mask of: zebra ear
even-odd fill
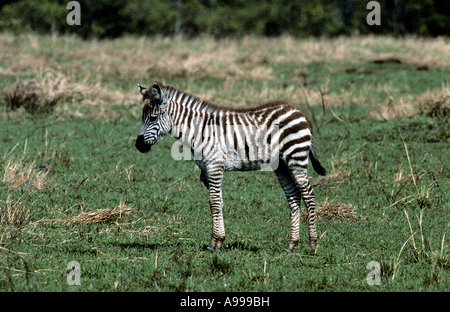
[[[161,89],[159,84],[156,81],[152,86],[152,93],[155,97],[157,99],[161,101],[161,104],[164,100],[164,95]]]
[[[142,87],[139,83],[137,84],[140,89],[140,93],[143,95],[147,94],[147,92],[146,88]]]

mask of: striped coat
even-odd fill
[[[201,170],[201,180],[208,189],[213,222],[211,242],[208,247],[209,250],[219,249],[225,238],[225,232],[223,218],[222,183],[224,171],[242,171],[269,168],[274,171],[286,195],[291,211],[291,239],[286,250],[290,252],[299,242],[299,213],[301,198],[305,203],[308,215],[310,245],[315,246],[317,239],[314,214],[315,202],[314,193],[307,177],[308,159],[311,159],[314,170],[321,175],[325,175],[325,170],[321,165],[315,154],[310,124],[302,112],[283,101],[273,101],[253,108],[237,109],[216,106],[175,88],[156,82],[148,88],[140,87],[145,103],[142,116],[142,125],[136,141],[136,148],[142,152],[148,152],[153,144],[161,137],[169,133],[190,149],[198,166]]]

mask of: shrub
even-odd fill
[[[48,73],[43,76],[38,78],[21,81],[16,82],[3,96],[7,107],[12,110],[15,110],[22,107],[29,113],[42,113],[51,111],[58,102],[64,100],[67,81],[65,77],[59,74]]]
[[[437,118],[449,116],[450,108],[450,93],[448,88],[444,88],[441,90],[435,90],[429,91],[425,93],[418,99],[417,103],[418,109],[418,113],[426,115],[430,117],[437,117]]]

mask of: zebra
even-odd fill
[[[222,185],[224,171],[244,171],[261,169],[265,163],[274,171],[285,194],[290,208],[290,239],[286,252],[292,252],[299,242],[299,223],[301,199],[306,203],[310,247],[315,248],[318,238],[315,223],[315,195],[307,176],[308,156],[311,161],[313,169],[320,175],[325,175],[326,171],[316,156],[310,123],[302,112],[285,101],[276,100],[251,108],[231,108],[218,106],[171,86],[167,86],[156,81],[146,89],[138,84],[145,103],[142,114],[142,123],[134,146],[142,153],[149,152],[154,144],[166,134],[170,134],[188,148],[193,155],[197,165],[201,170],[200,179],[209,191],[209,201],[212,217],[212,235],[207,250],[211,251],[220,249],[225,238],[223,214]],[[278,142],[272,150],[268,148],[274,140]]]

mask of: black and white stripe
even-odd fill
[[[292,251],[299,241],[299,213],[301,198],[305,203],[308,214],[309,237],[311,246],[315,246],[317,239],[314,211],[315,205],[315,196],[307,176],[308,158],[311,159],[314,170],[321,175],[325,175],[325,170],[315,155],[310,124],[302,112],[283,101],[274,101],[253,108],[237,109],[216,106],[175,88],[156,82],[147,89],[140,87],[145,103],[143,111],[142,124],[136,143],[137,149],[142,152],[149,152],[151,146],[161,137],[169,133],[190,149],[198,166],[201,170],[201,180],[208,189],[213,222],[212,227],[212,237],[208,249],[212,250],[220,248],[225,238],[225,233],[222,210],[222,180],[225,171],[245,170],[256,170],[269,167],[274,171],[285,194],[291,210],[291,236],[287,251]]]

